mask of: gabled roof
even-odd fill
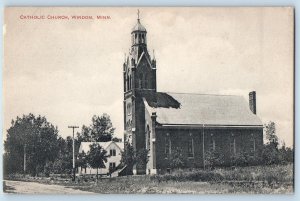
[[[146,54],[144,50],[140,56],[137,61],[137,65],[136,66],[138,67],[140,63],[143,58],[144,56],[149,65],[152,70],[152,64],[149,58],[149,54],[147,52]]]
[[[165,125],[165,124],[172,125],[203,125],[230,126],[262,126],[262,123],[258,116],[257,116],[250,111],[248,102],[241,96],[229,95],[192,94],[176,93],[164,93],[158,92],[155,94],[144,94],[144,100],[146,107],[149,112],[156,112],[157,117],[156,119],[157,123]]]
[[[99,144],[102,148],[106,150],[109,146],[110,144],[115,143],[122,151],[124,147],[124,143],[123,142],[119,142],[109,141],[108,142],[81,142],[79,150],[81,153],[83,150],[86,154],[90,149],[90,145],[93,145],[91,144],[95,143]]]

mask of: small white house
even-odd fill
[[[106,161],[105,166],[107,167],[98,169],[98,174],[105,174],[109,173],[109,168],[115,168],[120,164],[121,160],[121,152],[122,152],[124,148],[124,144],[123,142],[119,142],[109,141],[107,142],[96,142],[96,143],[100,145],[104,150],[106,150],[108,155],[110,155],[111,156],[107,158],[107,163]],[[78,167],[78,173],[79,175],[86,174],[95,174],[97,173],[97,169],[90,168],[88,164],[87,168],[84,168]],[[79,153],[81,153],[83,152],[87,154],[88,153],[90,149],[90,144],[91,146],[94,142],[81,142],[80,148],[79,149]]]

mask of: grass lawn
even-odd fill
[[[286,165],[259,166],[247,167],[225,168],[220,168],[212,170],[179,170],[166,175],[157,175],[151,176],[147,175],[119,177],[115,178],[105,178],[99,179],[97,183],[92,181],[82,181],[74,183],[69,181],[49,180],[42,179],[38,182],[63,185],[71,188],[100,193],[180,193],[203,194],[218,194],[222,193],[231,194],[243,194],[247,193],[256,194],[265,194],[274,193],[278,194],[283,193],[293,193],[293,164]]]

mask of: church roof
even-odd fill
[[[143,95],[145,104],[149,112],[156,112],[157,117],[156,120],[158,124],[181,125],[200,125],[231,126],[262,126],[262,123],[258,116],[257,116],[250,111],[248,102],[241,96],[229,95],[192,94],[177,93],[150,92]]]
[[[132,32],[137,31],[141,31],[146,32],[146,28],[141,24],[139,18],[137,21],[137,24],[133,27]]]

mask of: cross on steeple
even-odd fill
[[[139,9],[137,11],[138,21],[140,20],[140,16],[139,18],[140,13]]]

